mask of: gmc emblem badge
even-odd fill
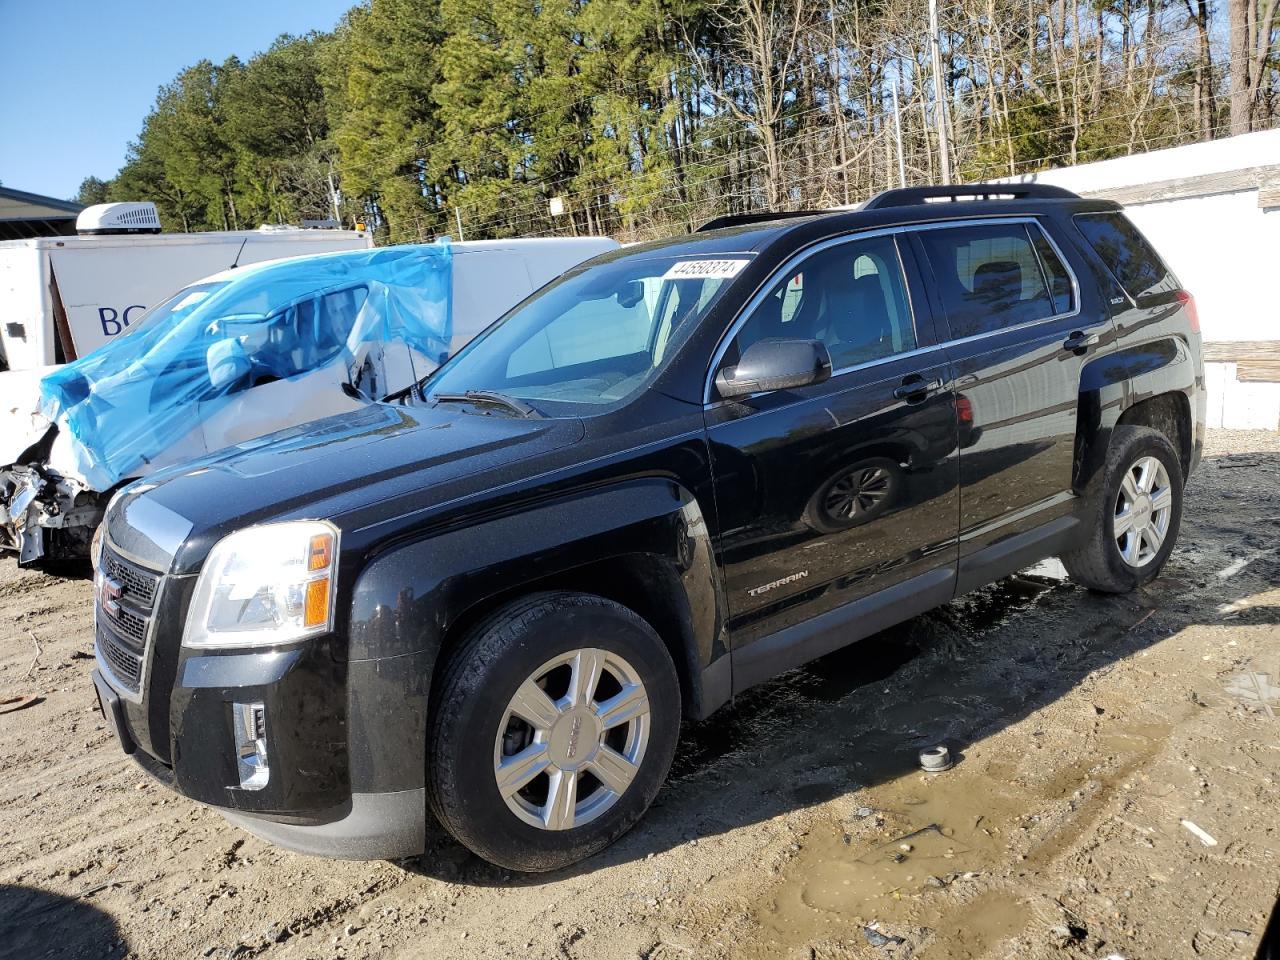
[[[120,602],[123,592],[123,585],[118,581],[112,578],[104,576],[101,583],[101,604],[104,611],[114,619],[118,619],[120,614]]]

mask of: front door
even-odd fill
[[[831,353],[833,374],[825,383],[724,401],[711,394],[706,414],[721,532],[720,550],[729,602],[731,642],[736,649],[926,571],[945,567],[942,601],[950,598],[958,514],[957,416],[944,355],[937,345],[922,291],[904,272],[904,251],[896,235],[884,234],[827,244],[781,269],[775,283],[750,307],[712,373],[736,363],[742,351],[761,338],[821,340]]]
[[[920,255],[928,262],[930,285],[946,316],[948,345],[960,415],[960,591],[1022,566],[1021,539],[1052,535],[1060,527],[1067,536],[1075,499],[1072,488],[1081,368],[1111,336],[1111,326],[1105,307],[1091,294],[1081,306],[1081,292],[1061,254],[1034,218],[1024,218],[925,228],[914,233]],[[1028,541],[1025,552],[1036,553],[1041,549]]]

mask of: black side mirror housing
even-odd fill
[[[832,375],[832,364],[828,351],[824,344],[816,340],[780,339],[767,339],[758,341],[747,348],[736,367],[723,367],[716,375],[715,382],[718,393],[723,398],[728,399],[760,392],[788,389],[822,383]]]

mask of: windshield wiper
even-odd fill
[[[504,407],[526,418],[544,416],[537,409],[518,399],[495,391],[481,390],[469,390],[464,393],[436,393],[431,395],[430,399],[436,403],[443,402],[458,402],[488,404]]]

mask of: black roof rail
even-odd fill
[[[726,215],[714,218],[697,227],[694,232],[702,232],[724,228],[779,220],[845,212],[850,212],[846,210],[802,210],[800,211],[767,211],[756,213]]]
[[[1058,186],[1038,183],[976,183],[960,185],[915,187],[885,190],[870,198],[860,209],[869,210],[923,204],[932,200],[948,200],[953,201],[1007,199],[1079,199],[1078,195]]]

